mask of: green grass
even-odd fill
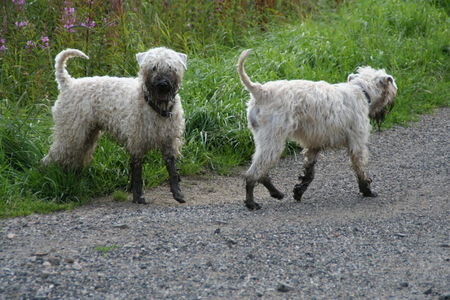
[[[0,217],[16,216],[73,208],[97,196],[113,194],[114,199],[126,199],[125,191],[128,181],[128,157],[125,151],[105,136],[100,142],[91,165],[80,173],[67,173],[55,166],[43,169],[38,162],[48,150],[52,126],[50,108],[57,94],[53,71],[53,58],[62,48],[71,47],[82,49],[92,58],[88,61],[72,59],[68,67],[72,76],[99,75],[134,76],[137,71],[134,54],[149,47],[163,44],[189,54],[188,67],[181,92],[186,116],[185,146],[179,166],[183,175],[197,173],[206,168],[225,174],[234,166],[248,162],[253,152],[253,142],[246,124],[245,104],[249,95],[241,86],[235,68],[238,55],[244,48],[255,48],[246,65],[247,71],[255,81],[298,78],[334,82],[345,81],[348,74],[361,64],[384,69],[394,76],[399,88],[396,106],[383,125],[385,129],[395,124],[405,124],[416,119],[418,114],[430,112],[436,107],[449,105],[450,41],[448,6],[447,1],[391,0],[381,2],[374,0],[346,1],[335,8],[334,1],[319,1],[319,6],[312,1],[280,1],[274,10],[261,12],[253,8],[240,8],[234,4],[218,13],[209,1],[182,2],[164,15],[165,10],[155,4],[142,4],[139,10],[126,9],[109,14],[104,6],[77,8],[78,16],[99,15],[107,19],[98,18],[98,26],[93,29],[79,28],[73,33],[66,32],[60,22],[61,5],[56,1],[33,2],[26,10],[12,6],[8,1],[1,10],[10,22],[25,18],[33,24],[22,31],[11,25],[7,31],[0,31],[0,38],[5,38],[8,50],[0,54]],[[160,153],[152,152],[146,156],[144,175],[146,187],[156,186],[168,178]],[[23,45],[32,35],[36,41],[43,34],[49,34],[50,48],[23,49]],[[185,12],[189,4],[206,13]],[[108,24],[113,21],[117,24],[111,28]],[[291,144],[288,151],[295,149]]]
[[[114,245],[108,245],[110,246],[104,245],[106,246],[98,246],[94,248],[94,250],[104,255],[105,255],[114,250],[118,248],[120,246]]]

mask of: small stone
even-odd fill
[[[113,228],[126,229],[130,227],[126,224],[116,224],[112,226]]]
[[[284,283],[279,283],[276,290],[279,292],[285,293],[291,291],[293,288]]]
[[[48,252],[37,252],[33,254],[34,256],[38,257],[42,257],[48,255]]]
[[[446,293],[445,293],[441,295],[440,295],[438,299],[441,300],[450,300],[450,291]]]
[[[406,237],[407,235],[403,233],[396,233],[393,235],[400,237]]]
[[[448,248],[450,248],[450,245],[448,244],[440,244],[439,247]]]
[[[400,285],[400,287],[405,288],[409,286],[409,283],[407,282],[402,282]]]
[[[232,246],[237,244],[237,242],[231,239],[227,239],[226,242],[227,246],[231,248],[232,248]]]
[[[219,229],[218,227],[214,232],[214,234],[219,234],[221,231],[220,227]]]
[[[16,236],[16,234],[12,233],[8,233],[7,236],[8,239],[14,239]]]
[[[60,265],[60,260],[58,258],[54,257],[49,257],[48,260],[52,265],[56,266]]]
[[[75,262],[72,264],[72,268],[76,270],[81,270],[82,268],[82,266],[77,262]]]
[[[65,258],[64,261],[65,263],[72,264],[74,263],[74,259],[72,258]]]
[[[423,294],[428,295],[430,295],[432,292],[432,287],[430,287],[430,288],[423,292]]]
[[[43,264],[43,266],[48,267],[52,265],[49,261],[45,261]]]
[[[228,223],[228,222],[220,220],[216,220],[215,223],[218,225],[227,225]]]

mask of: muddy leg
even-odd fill
[[[313,149],[306,149],[304,153],[304,175],[299,176],[300,183],[295,185],[293,191],[294,195],[294,199],[300,202],[303,195],[314,178],[314,167],[316,163],[319,150]]]
[[[248,178],[246,180],[246,196],[245,203],[246,207],[250,210],[257,210],[261,208],[261,206],[257,203],[254,200],[254,195],[253,195],[255,184],[256,186],[256,181]]]
[[[145,197],[144,199],[142,188],[143,190],[142,169],[142,158],[132,157],[131,162],[131,188],[133,196],[133,202],[136,203],[142,204],[146,204]]]
[[[252,210],[261,209],[260,205],[254,201],[254,196],[253,194],[254,188],[257,182],[261,182],[269,191],[272,197],[282,198],[283,194],[274,187],[268,175],[270,168],[274,166],[277,163],[284,148],[286,137],[284,133],[279,131],[277,124],[272,124],[271,126],[267,126],[258,130],[254,129],[253,131],[255,143],[255,152],[252,159],[252,163],[246,174],[246,195],[245,204],[248,209]]]
[[[278,199],[282,199],[284,198],[284,194],[277,189],[273,184],[270,177],[269,176],[265,176],[258,181],[263,184],[269,192],[271,196],[272,197]]]
[[[364,151],[359,152],[351,153],[350,155],[352,163],[352,167],[356,175],[358,181],[359,191],[366,197],[376,197],[377,195],[376,193],[371,191],[370,184],[372,181],[367,175],[365,171],[365,160]]]
[[[169,177],[170,189],[173,195],[173,198],[180,203],[185,203],[184,196],[181,191],[180,186],[179,188],[180,177],[176,168],[175,161],[175,157],[170,155],[166,156],[165,157],[166,167],[169,174]]]

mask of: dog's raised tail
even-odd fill
[[[67,49],[62,51],[56,56],[55,61],[55,74],[56,80],[58,84],[58,88],[61,90],[64,87],[68,85],[68,84],[72,79],[72,78],[66,69],[66,62],[69,58],[74,57],[81,57],[86,59],[90,58],[81,51],[76,49]]]
[[[245,71],[244,66],[244,64],[245,60],[251,51],[253,49],[248,49],[243,51],[240,55],[238,62],[238,71],[240,78],[242,82],[249,92],[253,93],[258,93],[259,89],[260,90],[261,86],[259,83],[255,83],[251,81],[251,80]]]

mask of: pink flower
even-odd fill
[[[86,20],[86,22],[83,22],[80,24],[82,27],[91,28],[95,27],[96,24],[94,20],[92,20],[88,17]]]
[[[75,9],[74,7],[70,7],[71,3],[67,1],[65,1],[66,8],[65,6],[64,9],[65,14],[62,18],[63,22],[65,23],[64,26],[69,32],[74,32],[76,31],[72,28],[75,27],[76,18],[75,17]]]
[[[5,44],[6,44],[6,43],[5,39],[1,38],[0,41],[1,46],[0,47],[0,52],[6,51],[8,49]]]
[[[12,0],[13,3],[17,5],[25,5],[25,0]]]
[[[48,36],[43,36],[41,37],[41,41],[43,44],[42,43],[41,48],[48,48],[49,46],[49,40]]]
[[[66,16],[70,16],[75,14],[75,8],[71,7],[64,7],[65,14]]]
[[[20,28],[23,27],[27,26],[29,23],[28,21],[22,21],[18,22],[15,22],[16,27]]]
[[[28,49],[33,48],[37,45],[32,41],[30,40],[28,41],[27,42],[25,48]]]

